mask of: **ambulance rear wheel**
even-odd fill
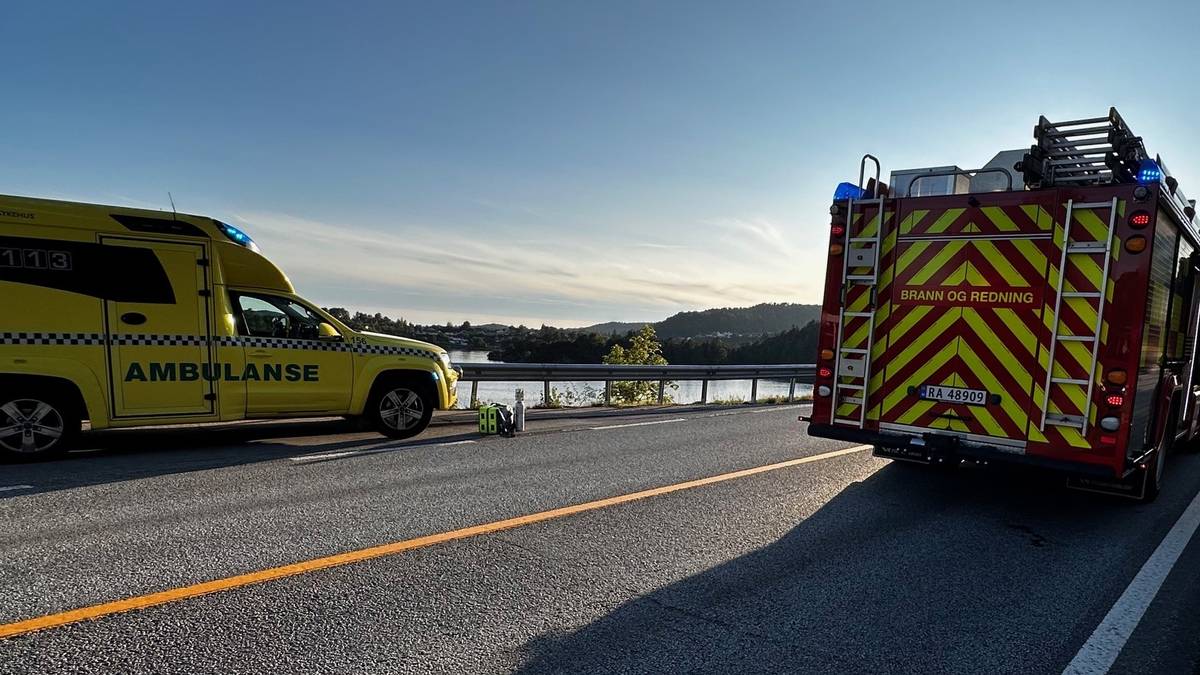
[[[68,401],[50,392],[31,391],[22,393],[10,393],[0,397],[0,459],[7,461],[36,461],[58,457],[66,452],[80,428],[80,418],[72,409]]]
[[[402,439],[413,437],[424,431],[430,423],[435,405],[433,398],[427,387],[423,387],[413,382],[401,379],[385,381],[376,386],[367,408],[367,414],[373,425],[379,432],[391,438]]]

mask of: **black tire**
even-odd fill
[[[1145,487],[1140,502],[1145,503],[1151,503],[1157,498],[1161,491],[1165,466],[1165,458],[1161,449],[1156,454],[1150,465],[1146,467]]]
[[[1155,453],[1150,465],[1146,467],[1145,486],[1141,500],[1142,504],[1153,502],[1158,496],[1164,483],[1165,467],[1172,448],[1174,444],[1174,437],[1176,429],[1176,413],[1172,412],[1160,446]]]
[[[0,460],[7,462],[25,462],[40,461],[60,457],[70,448],[80,431],[81,417],[70,398],[51,388],[24,389],[18,386],[11,389],[5,387],[4,393],[0,394]]]
[[[428,426],[437,403],[434,393],[429,385],[410,378],[392,377],[380,381],[376,384],[368,401],[364,415],[379,433],[394,439],[404,439],[416,436],[424,431]]]

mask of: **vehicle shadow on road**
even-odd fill
[[[200,429],[181,427],[87,432],[82,441],[87,450],[71,452],[59,460],[37,463],[0,465],[2,483],[29,485],[30,489],[0,494],[0,499],[51,491],[180,473],[238,466],[340,451],[386,449],[396,451],[479,437],[477,433],[442,434],[402,441],[392,440],[372,432],[364,432],[351,422],[339,419],[233,425]],[[321,442],[318,437],[339,436],[338,440]]]
[[[1138,530],[1170,527],[1153,508],[1121,499],[1066,490],[1060,479],[1023,471],[976,467],[947,471],[893,463],[849,486],[779,539],[762,548],[622,604],[594,622],[570,632],[542,634],[522,647],[523,672],[1033,672],[1061,670],[1112,602],[1097,581],[1132,574],[1121,546],[1138,540]],[[651,569],[669,567],[670,550],[631,563]],[[687,540],[687,536],[663,534],[665,541]]]

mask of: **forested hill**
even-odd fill
[[[672,364],[741,364],[808,363],[815,361],[819,326],[815,321],[800,327],[795,327],[767,337],[744,338],[740,340],[717,338],[667,338],[661,342],[661,354]],[[515,328],[501,339],[501,347],[490,354],[490,358],[512,363],[598,363],[618,344],[629,345],[629,336],[604,336],[596,333],[548,327],[539,329]]]
[[[594,333],[607,336],[614,335],[624,335],[630,332],[635,332],[647,324],[654,325],[658,324],[652,321],[638,322],[624,322],[612,321],[585,327],[576,330],[585,333]]]
[[[718,308],[699,311],[681,312],[653,324],[660,338],[682,338],[721,335],[759,335],[780,333],[796,326],[804,326],[818,318],[820,309],[819,305],[809,305],[789,303],[765,303],[743,308]],[[594,332],[606,335],[621,334],[640,328],[641,324],[611,322],[580,329],[586,332]]]

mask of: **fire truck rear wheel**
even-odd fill
[[[1161,491],[1162,484],[1165,467],[1165,458],[1161,449],[1156,454],[1151,465],[1146,468],[1147,473],[1145,487],[1141,500],[1144,504],[1152,502],[1157,498]]]
[[[1176,418],[1176,413],[1173,412],[1170,418],[1163,438],[1151,464],[1146,469],[1145,487],[1141,501],[1147,503],[1154,501],[1159,494],[1163,485],[1166,464],[1173,445],[1173,430],[1177,427]]]

